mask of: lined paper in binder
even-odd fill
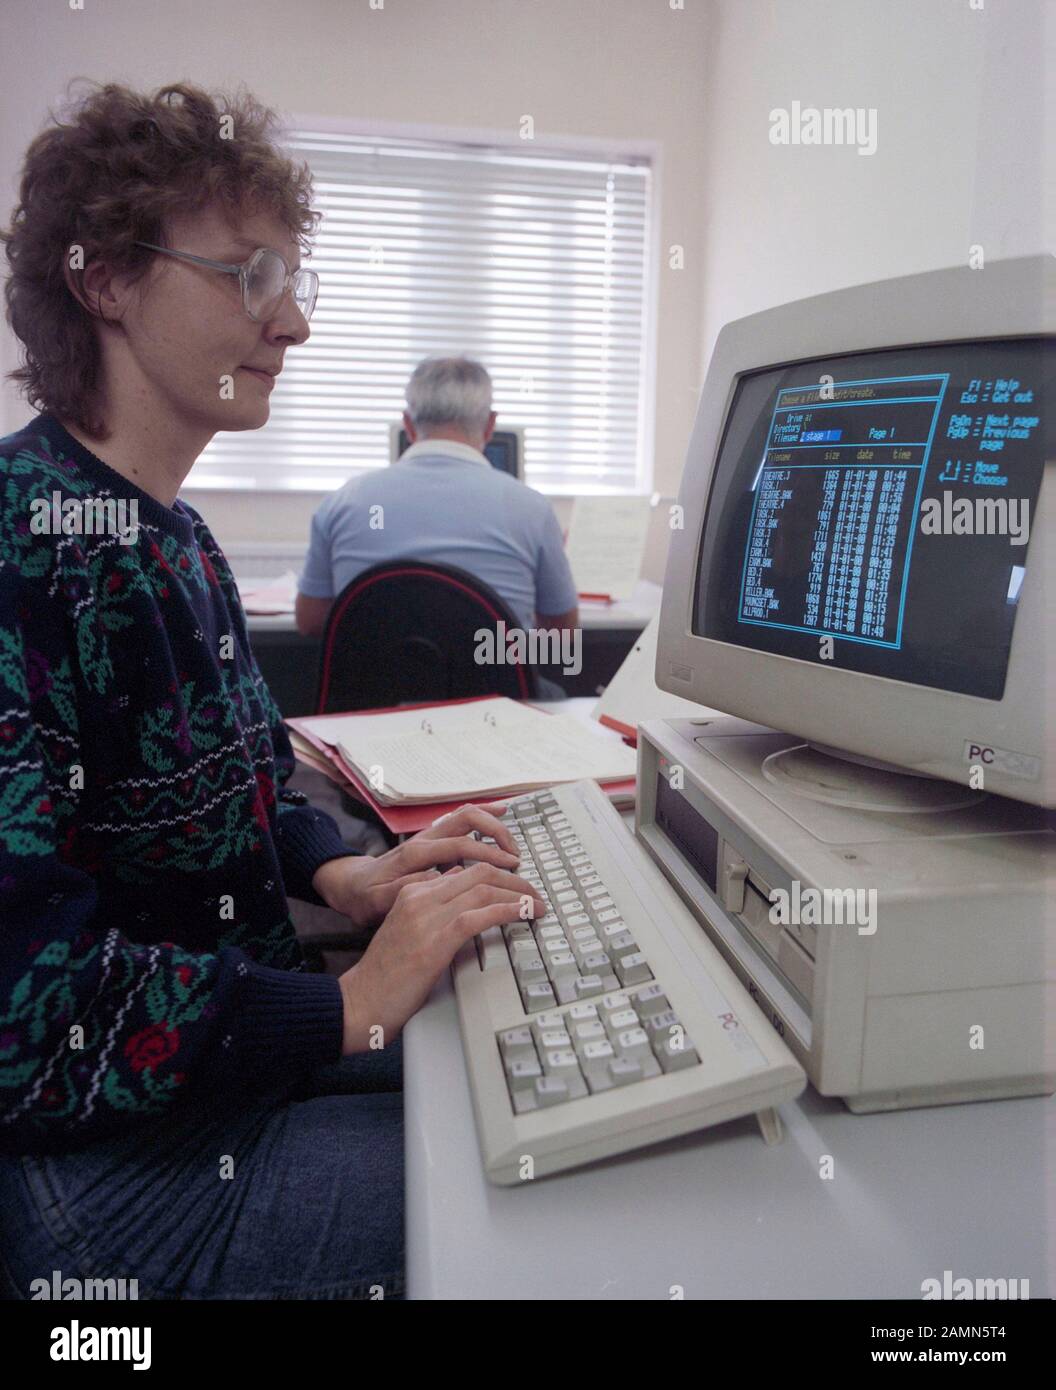
[[[604,782],[634,777],[636,755],[624,745],[598,736],[588,727],[567,716],[549,714],[500,696],[464,704],[387,712],[383,714],[300,720],[301,727],[336,748],[382,804],[430,803],[510,794],[559,782],[589,778]]]

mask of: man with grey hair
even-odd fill
[[[374,564],[399,558],[454,565],[476,576],[504,599],[522,627],[574,629],[578,619],[577,596],[556,516],[543,496],[490,465],[483,451],[495,428],[490,375],[480,363],[467,357],[428,357],[417,366],[407,386],[404,425],[411,444],[394,467],[360,475],[326,498],[313,518],[309,553],[299,581],[296,614],[301,632],[321,635],[333,600],[354,577]]]

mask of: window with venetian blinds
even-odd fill
[[[320,224],[309,261],[321,280],[310,341],[287,353],[284,372],[271,398],[271,419],[260,431],[218,434],[194,467],[194,486],[330,490],[356,472],[388,464],[389,424],[401,416],[406,381],[417,362],[428,354],[465,352],[482,360],[493,378],[495,407],[501,422],[526,428],[526,482],[549,493],[643,491],[651,483],[645,422],[650,166],[645,158],[603,159],[574,153],[302,130],[287,136],[287,147],[312,168]]]

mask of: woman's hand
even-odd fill
[[[312,878],[313,887],[330,907],[346,915],[356,927],[374,928],[391,910],[401,889],[413,883],[435,881],[439,875],[437,870],[470,858],[510,871],[520,862],[510,831],[495,816],[504,812],[505,806],[497,806],[490,812],[473,805],[465,805],[387,853],[377,856],[350,856],[326,861]],[[497,841],[495,845],[483,843],[471,835],[474,830]]]
[[[397,891],[394,904],[360,961],[338,979],[344,999],[344,1054],[358,1052],[390,1042],[425,1001],[434,983],[465,941],[489,927],[543,915],[546,906],[524,879],[482,862],[468,869],[453,869],[430,880],[407,883]]]

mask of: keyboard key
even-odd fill
[[[627,996],[623,993],[613,992],[605,995],[599,1002],[598,1006],[603,1018],[607,1021],[612,1014],[628,1008]]]
[[[580,969],[575,957],[570,951],[564,950],[551,955],[548,962],[551,979],[555,982],[563,978],[570,978],[579,975]],[[563,1003],[567,1002],[563,999],[559,1000]]]
[[[592,1040],[585,1045],[583,1051],[583,1057],[584,1063],[606,1062],[615,1056],[613,1046],[605,1039]]]
[[[539,928],[538,933],[540,940],[543,942],[558,940],[564,941],[566,936],[565,931],[559,923],[554,924]]]
[[[534,1092],[535,1098],[540,1108],[547,1108],[567,1101],[571,1098],[568,1083],[564,1080],[557,1077],[547,1076],[538,1078],[535,1083]]]
[[[603,1024],[596,1018],[572,1024],[572,1042],[578,1052],[590,1042],[604,1042],[609,1046]],[[526,1029],[522,1029],[517,1032],[530,1032]],[[529,1036],[529,1043],[531,1046],[531,1040]]]
[[[555,1010],[544,1014],[540,1014],[537,1018],[533,1019],[531,1026],[537,1037],[545,1030],[564,1029],[564,1015]]]
[[[607,955],[599,938],[593,928],[576,928],[577,931],[589,932],[589,935],[582,937],[574,937],[570,948],[578,953],[585,954],[601,953]]]
[[[610,970],[610,961],[604,952],[600,951],[585,956],[581,959],[580,966],[584,973],[606,975]]]
[[[619,1057],[614,1057],[607,1065],[608,1074],[613,1084],[618,1086],[632,1083],[643,1079],[643,1071],[641,1065],[636,1061],[626,1059]],[[537,1080],[536,1087],[540,1084]]]
[[[598,897],[593,901],[592,906],[599,910],[611,908],[614,906],[612,898],[606,894]]]
[[[558,907],[558,911],[560,915],[566,918],[583,911],[583,903],[575,898],[572,902],[559,903]]]
[[[678,1039],[667,1036],[655,1048],[657,1058],[664,1073],[669,1073],[695,1065],[699,1063],[698,1055],[686,1038],[682,1047],[676,1045]]]
[[[650,1015],[654,1015],[669,1009],[669,1002],[663,991],[662,986],[654,982],[632,994],[631,1001],[640,1017],[644,1019]]]
[[[615,1039],[614,1046],[620,1055],[641,1061],[645,1058],[653,1056],[648,1034],[641,1027],[627,1028],[620,1032]]]
[[[654,1014],[648,1015],[643,1019],[643,1025],[655,1046],[664,1036],[668,1034],[671,1028],[678,1025],[678,1020],[673,1010],[667,1009]]]
[[[541,1065],[535,1057],[528,1059],[515,1059],[508,1063],[506,1067],[507,1083],[511,1091],[526,1090],[532,1090],[536,1080],[541,1078],[543,1074]]]
[[[605,891],[600,879],[594,870],[592,865],[588,863],[576,866],[572,871],[581,881],[581,886],[586,885],[597,887],[600,893]]]
[[[620,915],[618,910],[614,908],[610,908],[606,910],[596,912],[596,919],[599,924],[604,924],[609,922],[613,922],[619,919]],[[595,908],[598,904],[594,904]]]
[[[590,917],[584,913],[576,913],[566,919],[566,928],[579,929],[590,927]],[[589,928],[592,932],[594,928]]]
[[[584,896],[590,901],[605,894],[606,890],[603,884],[597,883],[586,889]]]
[[[614,969],[622,985],[627,985],[641,983],[651,980],[653,976],[643,954],[637,952],[622,956],[615,961]]]
[[[638,944],[631,934],[624,929],[615,931],[613,935],[605,937],[608,949],[614,959],[638,952]],[[603,929],[606,933],[610,927],[614,928],[623,925],[619,923],[610,923]]]
[[[578,1061],[569,1039],[569,1045],[564,1048],[556,1048],[543,1053],[543,1070],[548,1075],[558,1075],[566,1078],[579,1073]]]
[[[498,1035],[501,1054],[508,1064],[518,1060],[536,1060],[536,1051],[530,1027],[521,1026],[513,1029],[506,1030]]]
[[[568,1017],[575,1022],[594,1021],[598,1020],[598,1010],[595,1004],[587,1002],[575,1004],[569,1011]]]
[[[605,1021],[612,1034],[617,1035],[622,1031],[636,1027],[639,1021],[637,1015],[633,1009],[626,1007],[626,1001],[624,1001],[624,1007],[611,1013]]]
[[[600,976],[596,974],[581,976],[575,985],[575,989],[577,998],[583,998],[602,994],[604,990],[604,985]]]
[[[577,991],[577,985],[581,978],[577,964],[575,971],[562,972],[554,972],[553,979],[553,985],[558,1003],[562,1005],[573,1003],[579,998]]]
[[[556,1001],[554,991],[549,982],[532,983],[523,989],[523,997],[526,1011],[530,1013],[538,1012],[552,1007]]]
[[[560,1049],[569,1049],[571,1045],[571,1037],[563,1027],[553,1027],[539,1030],[541,1047],[548,1050]]]

